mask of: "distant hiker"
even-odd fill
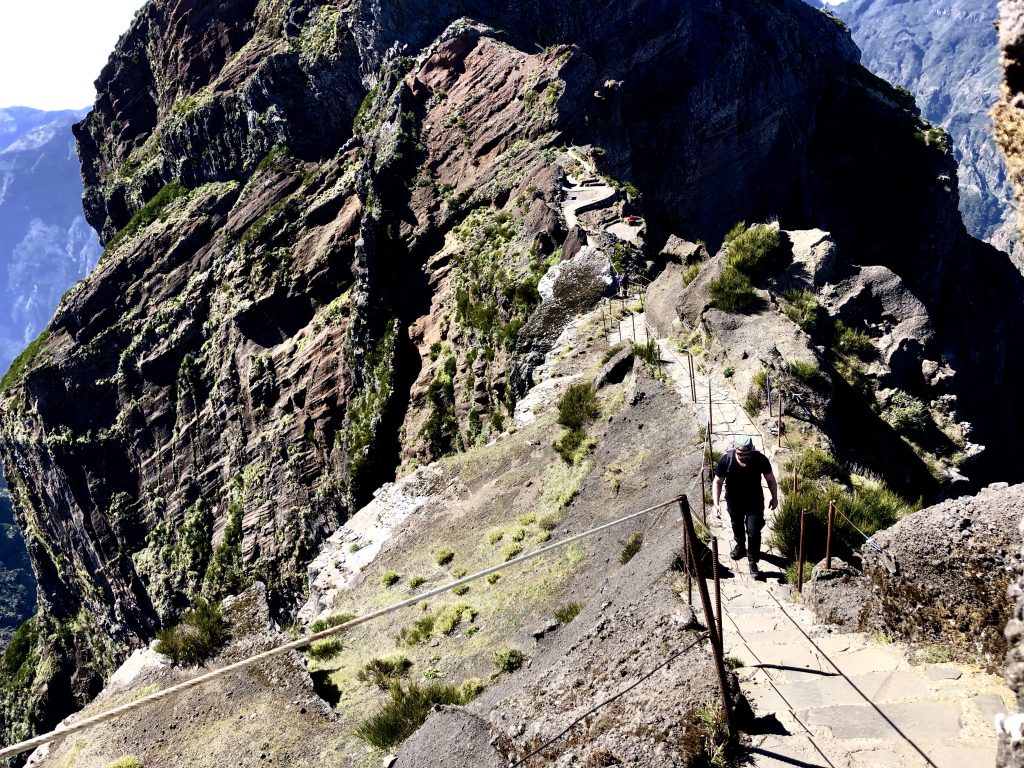
[[[764,513],[764,502],[760,478],[765,477],[771,496],[768,509],[775,509],[778,505],[777,485],[769,459],[754,449],[750,436],[739,436],[734,441],[734,447],[723,455],[717,464],[713,486],[713,501],[716,514],[720,517],[720,502],[723,485],[727,488],[726,499],[733,532],[736,544],[729,555],[735,560],[748,556],[750,573],[756,576],[759,572],[758,562],[760,554],[761,530],[765,524]]]

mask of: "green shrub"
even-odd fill
[[[518,523],[523,526],[527,526],[532,524],[536,522],[537,517],[536,513],[531,512],[520,515],[518,519]]]
[[[723,244],[731,243],[743,234],[747,229],[745,221],[738,221],[733,227],[724,237]]]
[[[400,630],[395,641],[400,645],[413,646],[420,644],[430,638],[434,630],[435,620],[433,614],[427,614],[415,620],[407,627]]]
[[[337,638],[329,637],[313,642],[306,651],[307,656],[313,659],[320,660],[326,660],[338,655],[343,649],[342,642]]]
[[[641,549],[644,539],[643,534],[639,532],[635,532],[629,536],[624,544],[623,549],[620,555],[620,563],[623,565],[627,564]]]
[[[0,394],[7,391],[22,378],[25,373],[33,364],[49,338],[50,333],[47,328],[21,352],[14,360],[0,381]]]
[[[687,286],[693,282],[699,274],[701,268],[701,264],[694,264],[683,273],[682,280],[684,286]]]
[[[494,529],[496,530],[489,531],[487,535],[487,539],[488,543],[492,545],[496,544],[502,540],[505,534],[503,530],[499,529]]]
[[[556,609],[555,616],[558,621],[563,624],[567,624],[573,621],[583,609],[584,604],[580,602],[571,602]]]
[[[726,264],[754,281],[762,279],[781,267],[785,262],[786,253],[783,245],[781,233],[777,228],[765,225],[756,225],[728,241],[728,252],[726,258]]]
[[[107,764],[104,768],[144,768],[144,764],[137,758],[133,756],[125,756]]]
[[[511,673],[521,668],[526,658],[523,652],[514,648],[507,648],[495,652],[493,658],[494,663],[499,673]]]
[[[569,386],[558,403],[558,423],[571,430],[580,430],[600,416],[600,408],[597,398],[596,391],[591,383],[585,383],[579,382]]]
[[[581,450],[586,440],[586,432],[582,429],[568,429],[559,438],[552,443],[552,447],[565,463],[570,464],[574,464],[578,460]]]
[[[792,376],[798,380],[806,383],[812,380],[818,375],[820,370],[816,363],[798,360],[794,360],[789,363],[789,371]]]
[[[339,626],[355,618],[355,614],[347,612],[341,612],[316,621],[311,626],[311,632],[317,633],[332,627]]]
[[[930,414],[922,401],[903,391],[897,391],[891,398],[889,404],[883,411],[882,418],[901,434],[920,436],[925,433],[933,422]]]
[[[442,548],[435,553],[435,561],[440,567],[451,563],[454,559],[455,555],[453,551],[447,548]]]
[[[735,368],[731,366],[727,366],[723,371],[724,378],[731,378],[735,373]]]
[[[624,349],[623,344],[616,344],[608,349],[602,356],[600,364],[604,365],[610,361],[614,356]]]
[[[169,205],[187,194],[188,190],[177,181],[167,184],[139,210],[135,213],[127,224],[115,234],[107,244],[101,257],[101,261],[122,242],[158,219],[163,219],[165,210]]]
[[[787,565],[785,571],[786,579],[789,584],[796,585],[799,577],[799,562],[794,562]],[[809,580],[814,566],[814,562],[804,562],[802,581],[805,583]]]
[[[763,390],[765,387],[767,382],[768,372],[766,368],[762,368],[756,372],[752,380],[752,385],[759,390]]]
[[[487,583],[491,585],[496,584],[500,579],[500,574],[496,573],[491,573],[486,578]]]
[[[842,321],[838,321],[835,325],[834,331],[835,335],[835,347],[837,351],[845,355],[852,355],[865,360],[870,359],[875,353],[874,343],[866,333],[848,327]]]
[[[522,542],[526,537],[526,530],[523,528],[516,528],[513,532],[510,537],[513,542]]]
[[[796,462],[800,478],[804,480],[814,480],[826,478],[845,483],[849,482],[849,474],[841,463],[827,452],[819,448],[809,447],[804,450]],[[788,469],[792,469],[792,462]]]
[[[355,731],[356,736],[371,745],[387,751],[407,738],[420,727],[433,707],[440,705],[465,705],[473,698],[464,687],[441,683],[431,683],[421,686],[411,683],[404,688],[399,682],[391,687],[389,701],[375,714],[360,724]]]
[[[636,356],[650,366],[655,367],[658,365],[660,358],[660,350],[655,339],[653,338],[644,343],[636,345],[634,349]]]
[[[873,483],[863,483],[847,488],[837,483],[831,483],[825,487],[809,484],[794,493],[787,494],[772,522],[768,542],[790,560],[798,557],[801,509],[807,511],[804,540],[805,560],[813,564],[824,557],[827,533],[827,515],[830,500],[835,500],[838,512],[835,518],[833,536],[833,554],[847,559],[858,552],[864,540],[858,530],[869,536],[880,530],[890,527],[913,509],[884,485]]]
[[[444,635],[451,635],[461,622],[471,623],[476,617],[476,610],[466,603],[458,603],[444,606],[437,611],[435,618],[435,631]]]
[[[219,606],[199,598],[193,608],[186,612],[177,626],[160,630],[157,634],[156,651],[169,657],[176,663],[182,665],[196,665],[206,660],[228,640],[228,629]]]
[[[374,685],[383,690],[388,690],[399,679],[406,676],[413,665],[412,661],[404,655],[385,658],[375,658],[366,663],[357,674],[357,679]]]
[[[504,561],[507,562],[522,554],[524,548],[519,544],[510,544],[504,549],[503,554]]]
[[[757,298],[750,280],[735,268],[727,267],[722,272],[719,277],[711,281],[708,286],[712,305],[717,308],[727,312],[740,313],[751,309],[756,303]]]
[[[763,402],[759,394],[755,392],[751,392],[745,398],[743,406],[746,413],[753,418],[760,414],[763,407]]]
[[[402,578],[399,574],[393,571],[389,571],[384,573],[381,579],[382,583],[385,587],[390,587],[397,583]]]
[[[426,580],[423,576],[413,576],[408,580],[407,584],[410,589],[415,589],[424,584]]]
[[[691,708],[686,712],[680,725],[682,740],[681,750],[688,758],[688,765],[706,768],[723,768],[734,763],[733,754],[737,742],[735,738],[730,738],[726,719],[720,705],[710,701],[700,706]]]
[[[458,596],[462,596],[466,594],[470,591],[470,586],[467,584],[463,584],[456,587],[451,591]]]
[[[784,291],[784,297],[788,303],[782,308],[785,315],[807,333],[813,335],[819,326],[819,305],[814,294],[805,290],[791,288]]]

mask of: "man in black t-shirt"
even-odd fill
[[[720,517],[720,501],[723,484],[726,488],[726,499],[733,532],[736,543],[730,554],[733,560],[747,556],[751,574],[756,576],[759,572],[758,562],[760,553],[761,531],[764,525],[764,502],[760,478],[764,477],[771,494],[769,509],[775,509],[778,504],[777,483],[770,463],[766,456],[754,450],[750,436],[739,436],[734,441],[734,448],[726,452],[717,464],[713,486],[713,501],[716,514]]]

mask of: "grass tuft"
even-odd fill
[[[375,658],[366,663],[359,671],[356,676],[358,680],[374,685],[382,690],[388,690],[401,678],[406,677],[413,664],[412,660],[403,655],[384,658]]]
[[[499,673],[511,673],[521,668],[526,659],[525,654],[520,650],[513,648],[507,648],[495,652],[493,658],[494,663]]]
[[[577,617],[584,607],[584,604],[580,602],[571,602],[556,609],[555,616],[558,621],[563,624],[567,624],[571,622]]]
[[[176,663],[182,665],[196,665],[206,660],[228,640],[228,629],[220,607],[200,598],[193,608],[185,613],[177,626],[160,630],[157,634],[156,651],[169,657]]]
[[[470,689],[443,683],[429,683],[422,686],[410,682],[406,687],[397,682],[390,688],[390,700],[384,704],[380,710],[357,727],[355,734],[358,738],[379,749],[388,750],[405,740],[422,724],[433,707],[440,705],[463,705],[471,701]]]
[[[624,545],[620,557],[620,563],[623,565],[627,564],[641,549],[644,539],[643,533],[635,532],[629,536]]]

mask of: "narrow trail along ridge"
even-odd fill
[[[807,767],[862,768],[881,766],[956,768],[993,765],[996,751],[995,717],[1012,706],[1013,695],[1000,677],[963,663],[912,663],[908,646],[821,624],[812,611],[793,600],[779,554],[766,548],[759,580],[748,575],[746,561],[733,561],[727,557],[732,544],[729,522],[709,514],[708,524],[719,541],[719,572],[722,576],[724,651],[744,665],[738,669],[742,688],[764,733],[752,737],[748,763],[759,768]],[[757,448],[772,455],[759,428],[748,417],[725,380],[696,369],[695,418],[706,425],[710,400],[713,447],[723,451],[738,434],[751,435]],[[685,354],[673,350],[668,339],[657,339],[664,373],[685,402],[692,402],[688,365]],[[622,318],[609,334],[609,342],[647,342],[649,330],[643,311]]]

